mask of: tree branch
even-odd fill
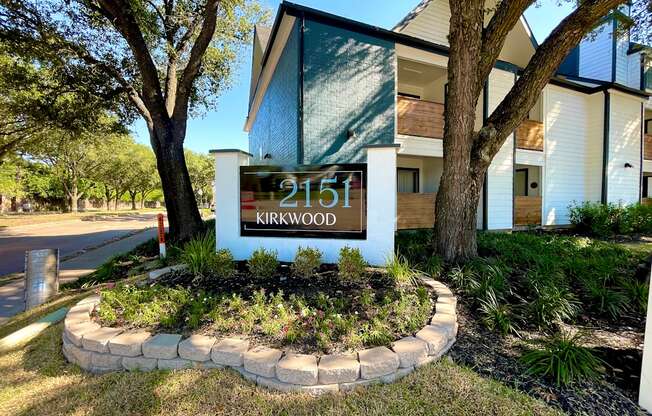
[[[482,45],[482,49],[477,71],[477,80],[475,86],[475,91],[479,95],[490,73],[502,50],[507,37],[518,22],[524,12],[536,0],[502,0],[498,6],[488,24],[483,32]]]
[[[98,0],[102,8],[114,18],[110,21],[121,34],[129,46],[134,56],[139,69],[144,87],[143,92],[142,100],[152,119],[158,122],[153,124],[165,125],[168,124],[169,118],[166,111],[163,97],[156,67],[130,5],[128,1],[122,0]]]
[[[562,62],[570,52],[596,24],[614,8],[626,2],[624,0],[586,0],[581,2],[580,6],[557,26],[542,45],[536,51],[524,71],[508,94],[491,115],[477,136],[474,145],[473,152],[474,160],[482,167],[488,166],[493,158],[505,141],[508,135],[512,133],[525,118],[538,99],[541,92],[555,73]]]
[[[199,73],[204,55],[214,35],[216,27],[218,7],[221,0],[207,0],[203,16],[203,23],[199,34],[191,50],[188,62],[184,70],[178,86],[177,95],[173,114],[173,118],[175,122],[175,128],[185,131],[189,99],[194,81]]]

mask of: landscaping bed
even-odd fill
[[[356,265],[360,271],[354,276],[343,277],[336,265],[317,265],[308,273],[301,273],[289,264],[277,264],[267,277],[251,271],[251,262],[237,262],[229,272],[220,274],[214,270],[198,274],[188,270],[171,273],[151,284],[129,285],[121,284],[101,292],[102,301],[95,318],[104,326],[144,329],[154,332],[171,332],[185,335],[198,334],[213,336],[237,336],[246,338],[257,344],[304,353],[339,353],[366,347],[386,346],[403,337],[412,335],[427,325],[434,312],[436,297],[433,289],[420,283],[416,273],[396,259],[391,270],[364,267],[363,262]]]
[[[398,235],[398,250],[420,269],[429,271],[456,290],[460,301],[458,341],[449,355],[458,363],[468,366],[480,374],[514,387],[572,414],[641,414],[637,400],[649,282],[651,249],[648,237],[639,235],[615,235],[600,239],[566,230],[553,232],[491,233],[478,233],[479,257],[463,265],[443,265],[428,255],[427,244],[431,238],[429,231]]]

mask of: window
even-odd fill
[[[528,196],[529,180],[529,173],[528,169],[517,169],[516,172],[514,182],[515,180],[515,196]]]
[[[421,97],[420,95],[419,95],[407,93],[401,92],[399,90],[398,94],[399,96],[408,98],[419,99],[420,101]]]
[[[397,173],[397,191],[400,193],[419,193],[419,169],[398,168]]]

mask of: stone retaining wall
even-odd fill
[[[377,383],[390,383],[408,374],[418,367],[436,360],[453,345],[457,332],[456,297],[444,284],[430,279],[423,279],[424,283],[434,289],[438,297],[431,323],[412,336],[403,338],[393,343],[392,348],[382,347],[371,348],[348,354],[319,356],[289,353],[263,346],[251,346],[248,340],[236,338],[219,339],[196,334],[184,340],[179,334],[161,334],[153,335],[145,331],[126,331],[122,329],[102,327],[91,320],[91,313],[101,300],[98,295],[83,300],[69,310],[64,322],[63,343],[63,352],[67,360],[93,373],[103,373],[124,370],[139,370],[199,368],[204,369],[231,368],[239,372],[244,378],[262,386],[282,391],[301,391],[314,394],[350,390],[356,387]]]

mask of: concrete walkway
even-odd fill
[[[114,256],[130,251],[146,241],[156,237],[157,233],[156,228],[151,228],[121,240],[106,245],[97,249],[89,251],[79,256],[66,261],[62,262],[60,266],[60,283],[64,283],[72,281],[89,274],[109,259]],[[5,323],[8,319],[24,310],[24,279],[18,279],[0,287],[0,324]]]

